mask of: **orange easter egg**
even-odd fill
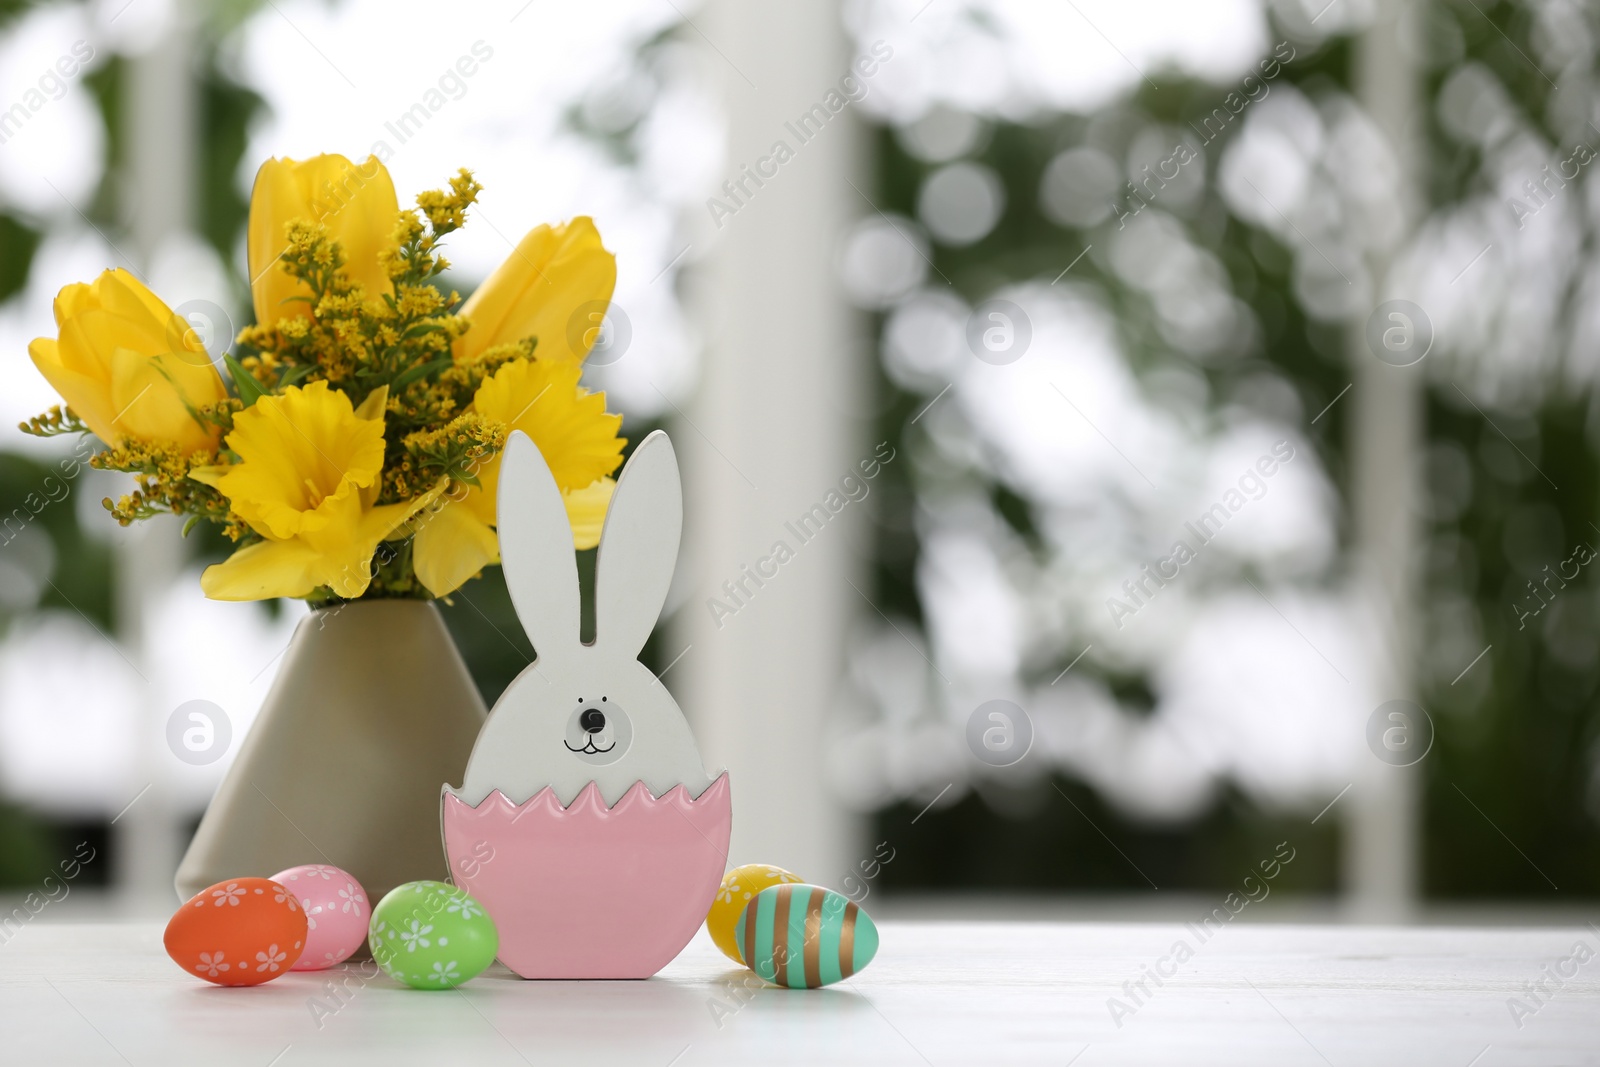
[[[247,877],[222,881],[200,892],[180,907],[167,924],[163,941],[168,955],[188,973],[218,985],[258,985],[288,973],[306,948],[308,920],[296,897],[282,885],[267,878]]]

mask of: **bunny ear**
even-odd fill
[[[682,526],[682,489],[674,449],[666,433],[656,430],[640,443],[620,474],[604,524],[596,566],[596,643],[616,652],[636,657],[652,632],[665,601],[676,563]]]
[[[506,442],[499,474],[497,520],[502,569],[515,610],[540,660],[578,642],[580,630],[579,588],[573,536],[561,493],[538,447],[524,432],[514,431]]]

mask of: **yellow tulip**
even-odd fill
[[[618,467],[626,440],[617,436],[622,416],[605,413],[605,394],[588,392],[579,385],[581,366],[575,361],[517,360],[508,363],[478,388],[472,406],[477,413],[505,424],[508,432],[521,429],[537,444],[564,496],[577,549],[592,548],[598,543],[606,509],[615,483],[609,476]],[[435,597],[448,595],[488,564],[498,562],[498,542],[494,531],[501,457],[496,456],[475,472],[482,488],[470,488],[458,498],[443,500],[418,520],[412,561],[418,578]]]
[[[297,218],[323,224],[344,252],[347,274],[362,285],[369,299],[392,292],[392,284],[378,256],[390,244],[400,210],[391,177],[379,159],[371,156],[359,167],[341,155],[327,154],[303,161],[270,158],[258,171],[252,191],[248,224],[248,261],[256,322],[268,325],[284,318],[309,317],[311,308],[307,302],[290,298],[311,296],[308,286],[284,272],[280,260],[287,246],[286,225]]]
[[[540,225],[529,232],[512,253],[469,298],[460,311],[473,325],[457,345],[456,358],[466,360],[493,346],[537,338],[536,356],[541,360],[582,360],[593,346],[604,313],[614,291],[616,276],[615,256],[604,248],[591,218],[580,216],[561,226]]]
[[[189,409],[221,401],[227,395],[222,381],[193,328],[132,275],[121,268],[103,272],[92,284],[71,284],[62,289],[53,303],[59,338],[37,338],[28,345],[33,363],[79,417],[102,440],[114,446],[128,440],[174,443],[187,451],[215,449],[219,430],[194,418]]]
[[[264,397],[236,416],[226,445],[239,456],[238,464],[194,470],[190,476],[221,491],[238,515],[266,539],[237,550],[227,561],[207,568],[202,577],[202,590],[213,600],[245,600],[305,596],[324,586],[345,599],[361,596],[369,584],[376,546],[432,501],[439,489],[402,503],[377,506],[385,450],[383,412],[388,389],[377,390],[356,410],[347,395],[320,382]]]

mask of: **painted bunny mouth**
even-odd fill
[[[587,738],[583,746],[575,748],[563,740],[564,746],[571,752],[583,754],[605,754],[616,748],[617,742],[613,741],[611,745],[605,748],[600,748],[595,745],[592,738]]]

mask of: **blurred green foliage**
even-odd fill
[[[1437,725],[1435,747],[1424,761],[1423,878],[1427,897],[1565,899],[1600,894],[1600,603],[1589,567],[1535,620],[1521,626],[1515,604],[1526,601],[1537,566],[1517,568],[1507,541],[1535,539],[1537,558],[1559,565],[1580,541],[1599,549],[1600,406],[1591,388],[1559,392],[1525,417],[1483,413],[1447,382],[1432,381],[1425,401],[1428,452],[1420,679],[1419,698]],[[1059,779],[1014,796],[976,795],[910,823],[923,804],[907,800],[878,814],[874,834],[900,850],[882,883],[897,887],[1149,890],[1146,874],[1163,887],[1222,888],[1284,836],[1300,848],[1293,885],[1328,892],[1338,887],[1339,820],[1288,823],[1230,791],[1187,826],[1155,826],[1121,815],[1080,784]],[[1132,97],[1089,115],[1061,115],[1025,124],[998,122],[973,158],[994,168],[1005,184],[1006,213],[992,232],[969,247],[932,246],[933,267],[973,304],[1003,284],[1051,278],[1084,251],[1089,232],[1062,228],[1041,215],[1038,192],[1044,167],[1056,153],[1082,143],[1090,121],[1184,126],[1218,106],[1226,90],[1166,71]],[[1243,124],[1235,123],[1206,149],[1207,184],[1201,201],[1183,214],[1189,237],[1225,264],[1234,293],[1254,311],[1266,341],[1258,358],[1192,364],[1220,397],[1264,365],[1290,380],[1306,413],[1322,411],[1352,380],[1340,329],[1312,320],[1301,309],[1289,274],[1293,255],[1275,236],[1231,214],[1216,185],[1217,165]],[[1524,4],[1415,4],[1425,48],[1421,177],[1431,211],[1495,188],[1481,151],[1448,136],[1434,107],[1448,78],[1469,62],[1486,66],[1527,116],[1549,116],[1556,88],[1534,62],[1534,15]],[[878,515],[873,596],[884,611],[920,621],[911,464],[888,467]],[[1135,370],[1174,356],[1156,334],[1150,300],[1090,257],[1072,269],[1104,290]],[[918,189],[935,167],[911,157],[891,128],[876,129],[877,206],[916,218]],[[1311,97],[1351,90],[1353,48],[1346,38],[1301,48],[1279,78]],[[1348,508],[1352,404],[1339,404],[1306,431]],[[1490,648],[1472,684],[1451,682],[1466,660],[1442,665],[1441,631],[1464,615]],[[902,445],[928,398],[879,377],[888,402],[875,432]],[[1029,545],[1037,544],[1029,501],[995,484],[995,509]],[[1125,704],[1149,704],[1142,678],[1103,678]],[[1564,304],[1569,322],[1577,315],[1585,276],[1580,271]],[[1041,673],[1046,682],[1079,652],[1073,647]],[[1591,41],[1600,36],[1596,11],[1585,9]],[[1589,207],[1586,249],[1594,248],[1594,208]],[[1561,133],[1551,118],[1545,135],[1557,142]],[[1348,518],[1339,540],[1349,550]]]
[[[99,502],[79,499],[91,483],[83,472],[64,480],[56,463],[16,455],[0,445],[0,524],[11,518],[11,532],[26,526],[28,534],[0,533],[0,553],[20,551],[41,534],[47,543],[41,551],[54,563],[35,601],[0,604],[0,628],[8,628],[19,615],[34,611],[76,612],[105,633],[114,632],[112,553],[108,545],[87,535],[80,521],[80,508],[99,509]],[[197,226],[232,272],[242,307],[249,304],[242,264],[234,262],[246,220],[247,200],[236,186],[250,125],[264,105],[258,94],[234,81],[217,54],[220,37],[252,4],[217,5],[206,25],[196,72],[199,88],[199,168]],[[0,887],[30,885],[92,828],[45,819],[21,806],[0,806]],[[125,169],[121,106],[126,67],[123,58],[110,52],[83,80],[99,110],[106,134],[106,166],[86,214],[90,222],[113,235],[123,229],[121,190]],[[44,230],[44,221],[0,212],[0,301],[15,296],[25,285]],[[221,559],[228,548],[218,533],[206,528],[185,543],[196,560]],[[0,0],[0,27],[31,4]],[[60,441],[60,455],[71,455],[76,441]],[[56,484],[65,483],[69,495],[58,501]],[[34,516],[30,509],[42,500],[46,505]]]
[[[0,268],[0,301],[4,301],[19,292],[25,287],[32,260],[40,242],[42,235],[24,222],[10,215],[0,213]]]
[[[87,468],[70,460],[67,467],[0,451],[0,598],[0,631],[8,630],[19,616],[43,609],[78,613],[103,632],[111,631],[111,561],[108,546],[85,535],[75,512],[85,485]],[[58,855],[71,853],[60,838],[67,831],[14,804],[0,804],[0,887],[34,884],[50,869]]]
[[[1234,888],[1284,841],[1295,850],[1295,859],[1272,884],[1273,892],[1326,893],[1336,883],[1338,832],[1333,818],[1311,825],[1303,818],[1268,814],[1231,790],[1194,822],[1156,827],[1123,819],[1091,789],[1078,782],[1041,779],[1023,788],[971,793],[957,803],[917,818],[920,806],[896,805],[878,816],[870,839],[895,848],[895,859],[884,867],[877,884],[893,891],[943,890],[1112,893],[1151,894],[1160,891],[1220,891]]]

